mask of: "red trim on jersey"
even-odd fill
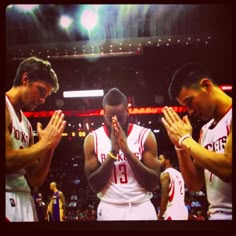
[[[23,118],[23,115],[21,110],[19,113],[19,122],[22,122]]]
[[[217,124],[218,123],[219,123],[230,110],[232,108],[232,104],[227,110],[223,117],[212,127],[213,129]],[[201,128],[199,135],[199,143],[201,140],[203,131]],[[227,131],[227,134],[229,134],[230,128],[231,127],[227,125],[226,127]],[[208,127],[208,129],[211,129],[210,127],[214,124],[215,120],[214,122],[214,118],[212,122]]]
[[[92,133],[95,135],[95,150],[94,150],[97,157],[98,151],[98,143],[97,139],[98,141],[96,132],[93,131]]]
[[[130,123],[132,124],[129,124],[127,132],[127,136],[130,134],[133,128],[134,124]]]
[[[175,181],[173,180],[172,179],[170,185],[169,189],[171,193],[170,192],[169,201],[171,202],[173,200],[175,191]]]
[[[19,110],[19,122],[20,122],[23,120],[22,115],[23,117],[23,113],[22,110]],[[17,116],[16,110],[15,109],[12,103],[11,104],[11,100],[10,100],[8,95],[6,93],[5,95],[8,99],[11,105],[15,112],[16,116]],[[8,107],[8,103],[6,101],[6,103]],[[9,111],[9,106],[8,109]]]
[[[232,107],[232,105],[230,105],[230,106],[222,117],[214,126],[215,127],[225,116],[230,110]],[[214,122],[214,121],[210,124],[212,125]],[[209,127],[210,127],[210,126],[209,125]]]
[[[140,133],[139,135],[138,142],[139,144],[140,142],[140,150],[139,150],[141,154],[143,152],[144,148],[142,141],[145,134],[148,130],[149,129],[143,128]]]
[[[110,133],[108,128],[105,124],[104,127],[103,125],[104,131],[110,140]]]
[[[30,140],[32,140],[33,136],[33,132],[31,124],[28,122],[28,124],[30,132]]]
[[[10,129],[12,132],[13,121],[10,113],[10,109],[9,105],[7,101],[5,101],[7,107],[9,112],[10,122],[8,128],[8,129],[11,135]],[[11,103],[9,97],[8,98],[7,94],[5,94],[9,102]]]
[[[201,143],[202,138],[203,134],[203,130],[202,127],[199,133],[199,137],[198,142]]]
[[[212,182],[213,177],[213,173],[210,173],[210,177],[209,181]]]
[[[227,135],[229,135],[230,129],[230,125],[226,125]]]

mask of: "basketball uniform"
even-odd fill
[[[168,173],[170,178],[169,191],[169,196],[167,206],[167,208],[163,216],[165,221],[166,220],[188,220],[188,211],[186,206],[185,205],[185,187],[183,178],[181,173],[177,170],[173,168],[167,168],[166,170],[161,173]]]
[[[100,201],[97,211],[97,220],[156,220],[157,218],[155,209],[150,200],[153,197],[152,192],[149,192],[138,183],[126,158],[120,149],[118,156],[118,160],[114,162],[112,173],[106,186],[97,195]],[[145,141],[150,131],[151,130],[134,124],[130,124],[128,129],[127,142],[130,149],[137,157],[141,162]],[[102,163],[106,158],[111,149],[111,141],[106,126],[103,126],[92,132],[94,136],[95,152],[100,163]]]
[[[30,188],[25,177],[26,172],[24,168],[13,173],[6,175],[5,184],[6,188],[5,199],[6,221],[13,222],[38,221],[33,197],[32,197]],[[10,101],[7,96],[5,96],[6,104],[9,111],[11,121],[9,127],[8,127],[12,140],[13,149],[21,149],[29,147],[30,138],[32,137],[32,128],[29,121],[25,116],[21,110],[20,113],[20,119],[18,118],[12,105]]]
[[[52,200],[52,221],[60,221],[60,208],[59,195],[59,191],[58,191],[54,193],[53,194],[51,202]]]
[[[232,220],[232,182],[227,182],[229,183],[223,181],[218,177],[209,171],[205,169],[205,179],[206,185],[207,197],[209,204],[209,220]],[[211,128],[212,124],[213,124],[214,120],[209,121],[207,124],[203,126],[200,135],[200,143],[207,149],[214,152],[219,153],[224,153],[225,143],[230,130],[230,125],[232,118],[232,108],[230,108],[223,118],[219,121],[215,127]]]

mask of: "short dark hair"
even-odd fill
[[[172,77],[171,82],[168,89],[169,96],[171,100],[174,100],[179,94],[182,88],[182,87],[191,88],[195,88],[195,89],[199,88],[199,83],[198,83],[201,79],[205,77],[212,81],[212,83],[216,85],[215,81],[212,78],[208,70],[206,70],[203,66],[198,63],[194,62],[193,62],[188,63],[183,65],[175,71]]]
[[[174,166],[178,164],[178,160],[175,152],[168,151],[164,151],[159,153],[161,154],[159,155],[163,155],[164,157],[164,159],[169,160],[172,165]]]
[[[126,96],[117,88],[111,88],[104,97],[102,104],[104,109],[105,105],[116,106],[122,104],[126,107],[128,106],[128,101]]]
[[[54,70],[52,69],[51,64],[49,61],[43,60],[36,57],[29,57],[21,62],[18,67],[17,69],[15,78],[13,84],[15,86],[20,86],[21,84],[21,78],[23,74],[23,73],[27,72],[29,77],[29,81],[43,81],[48,84],[52,85],[54,93],[55,92],[57,92],[59,88],[59,85],[57,76]]]

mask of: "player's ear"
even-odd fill
[[[28,74],[26,71],[24,74],[23,72],[21,79],[22,85],[26,85],[29,80],[28,78]]]
[[[206,89],[207,91],[211,91],[212,87],[213,87],[213,83],[207,78],[202,78],[200,81],[200,87]]]

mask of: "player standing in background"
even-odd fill
[[[158,215],[158,220],[188,220],[188,211],[185,205],[185,186],[184,181],[182,175],[174,166],[175,160],[174,161],[175,155],[172,153],[163,153],[159,157],[160,164],[162,173],[160,177],[161,183],[161,202]]]
[[[50,185],[50,189],[53,193],[53,194],[47,208],[47,212],[46,214],[50,222],[56,222],[65,221],[65,217],[66,205],[65,198],[63,192],[58,190],[57,185],[55,182],[51,182]]]

